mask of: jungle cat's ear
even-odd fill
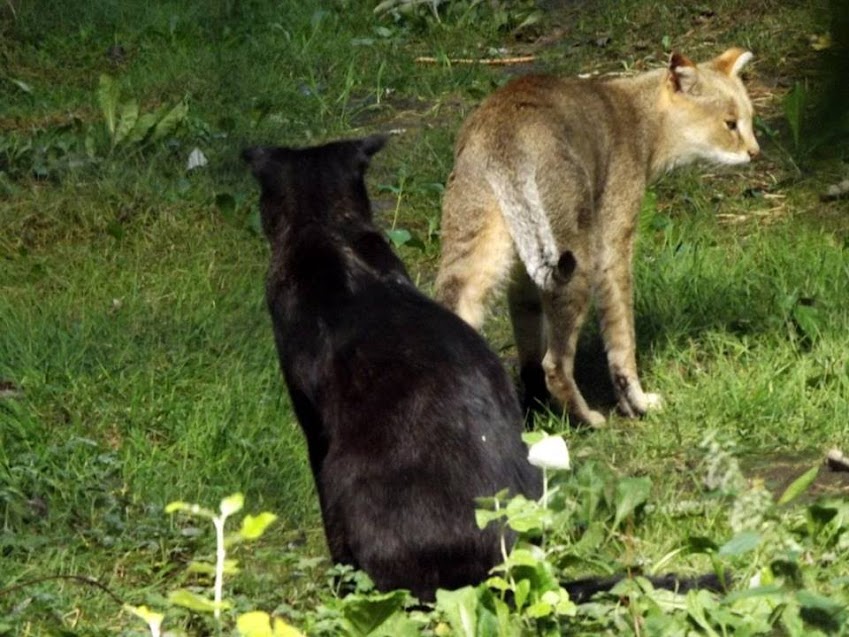
[[[691,92],[698,82],[698,71],[695,64],[688,58],[682,54],[677,52],[673,52],[670,57],[668,69],[668,81],[675,92],[681,92],[686,93]]]
[[[712,61],[712,65],[714,69],[731,77],[736,77],[744,66],[755,56],[749,51],[738,47],[734,47],[727,50]]]

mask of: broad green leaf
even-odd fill
[[[554,612],[562,616],[574,616],[577,612],[577,606],[570,600],[567,590],[560,588],[557,590],[549,590],[542,594],[541,600],[546,603],[551,605]]]
[[[169,593],[168,598],[170,603],[198,612],[204,612],[211,613],[216,610],[216,605],[213,601],[203,597],[185,589],[178,589]],[[230,602],[222,601],[220,605],[220,609],[227,609],[231,607]]]
[[[510,590],[511,586],[505,579],[499,576],[494,576],[487,579],[485,583],[487,587],[495,589],[501,592],[506,592],[504,591]]]
[[[494,607],[495,613],[496,624],[491,627],[486,623],[479,623],[479,635],[482,637],[489,637],[492,635],[497,635],[497,637],[515,637],[522,634],[520,626],[522,619],[515,613],[511,612],[510,608],[506,602],[490,593],[484,593],[484,608]],[[481,633],[481,628],[490,629],[488,633]]]
[[[718,554],[721,556],[738,556],[748,552],[756,548],[761,540],[761,535],[753,531],[742,531],[736,535],[719,549]]]
[[[711,627],[711,623],[707,618],[705,608],[706,605],[710,606],[715,604],[707,591],[699,591],[694,594],[691,594],[686,597],[686,604],[688,613],[692,621],[702,629],[702,634],[712,637],[719,637],[715,630]]]
[[[221,516],[226,517],[236,513],[242,509],[244,505],[244,497],[242,493],[235,493],[223,499],[220,504],[220,510]]]
[[[475,498],[475,503],[478,508],[490,510],[494,510],[502,507],[502,503],[506,503],[510,492],[509,489],[503,489],[492,496]]]
[[[151,131],[155,126],[157,121],[157,117],[156,113],[145,113],[139,116],[132,130],[128,134],[126,138],[126,143],[131,145],[141,143],[147,138]]]
[[[778,505],[784,505],[794,500],[806,491],[814,483],[819,471],[819,466],[814,466],[792,482],[782,494],[778,501]]]
[[[544,508],[534,500],[528,500],[524,496],[518,495],[512,498],[507,504],[506,511],[508,522],[512,528],[520,532],[525,532],[535,528],[541,528],[544,523],[550,521],[551,512]]]
[[[398,590],[387,593],[375,595],[349,595],[343,599],[342,614],[354,635],[369,635],[397,612],[401,612],[407,595],[405,591]]]
[[[119,87],[115,81],[108,75],[102,74],[99,79],[99,86],[97,92],[97,99],[106,123],[110,138],[114,138],[116,123],[116,114],[120,91]]]
[[[396,248],[402,246],[411,240],[412,236],[410,232],[404,229],[392,229],[386,231],[386,233],[392,243]]]
[[[544,557],[540,549],[536,547],[539,554],[535,554],[531,549],[520,548],[516,548],[509,554],[508,563],[511,567],[516,566],[527,566],[535,568]]]
[[[496,511],[483,509],[475,509],[475,517],[478,528],[484,529],[491,521],[497,520],[506,516],[506,512],[503,510]]]
[[[553,613],[553,609],[552,605],[544,601],[538,601],[527,608],[524,613],[526,616],[537,619],[548,616]]]
[[[540,506],[528,507],[517,509],[507,515],[509,527],[520,533],[528,533],[534,530],[542,529],[550,525],[552,516],[550,511]]]
[[[121,105],[121,111],[116,130],[112,139],[112,146],[116,146],[120,143],[131,133],[137,122],[139,114],[139,108],[137,102],[131,100]]]
[[[436,595],[437,607],[446,617],[453,630],[452,634],[458,637],[477,637],[477,615],[479,600],[477,589],[467,586],[453,591],[438,589]]]
[[[577,605],[569,598],[568,594],[565,590],[561,589],[561,598],[555,606],[555,611],[559,616],[573,617],[577,615]]]
[[[617,528],[625,518],[634,513],[636,509],[647,501],[651,490],[651,480],[647,477],[638,478],[630,477],[621,479],[616,485],[614,498],[615,506],[615,515],[612,527]]]
[[[156,142],[171,134],[186,117],[188,112],[188,105],[184,102],[180,102],[164,115],[156,124],[150,137],[150,142]]]
[[[808,634],[808,629],[800,615],[800,607],[796,602],[785,603],[784,609],[781,614],[781,624],[789,637],[806,637]]]
[[[604,524],[599,520],[591,521],[589,526],[585,529],[580,539],[576,544],[576,548],[582,551],[593,551],[598,549],[607,537],[607,532]]]
[[[516,583],[514,595],[516,609],[519,611],[524,607],[530,593],[531,587],[531,582],[527,579],[523,579]]]
[[[242,521],[242,525],[239,533],[243,540],[253,540],[259,538],[265,531],[270,524],[274,522],[277,518],[275,514],[268,512],[263,512],[256,516],[248,514]]]
[[[794,143],[794,147],[799,148],[801,134],[800,134],[804,108],[807,97],[807,91],[804,85],[797,82],[794,87],[786,96],[783,103],[784,111],[787,121],[790,127]]]
[[[402,609],[389,616],[386,621],[368,635],[368,637],[420,637],[423,628],[428,623],[421,618],[417,620]]]

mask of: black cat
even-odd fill
[[[372,155],[384,145],[386,137],[375,136],[305,149],[258,147],[243,152],[261,186],[261,219],[272,250],[266,290],[281,367],[297,417],[305,434],[332,560],[364,569],[382,590],[406,588],[422,600],[433,600],[437,588],[454,588],[484,580],[490,568],[501,560],[498,530],[490,527],[482,531],[475,525],[475,497],[490,496],[503,489],[532,498],[540,497],[541,475],[527,461],[527,451],[520,437],[523,419],[511,380],[482,337],[459,318],[418,291],[373,220],[363,176]]]

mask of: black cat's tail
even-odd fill
[[[732,582],[728,576],[722,577],[713,573],[693,577],[685,578],[672,574],[660,576],[644,576],[654,587],[681,593],[685,593],[691,590],[706,590],[716,592],[724,592]],[[583,603],[589,601],[592,596],[598,593],[610,591],[615,585],[629,577],[627,574],[608,578],[600,578],[596,577],[562,582],[562,586],[569,594],[570,599],[576,603]]]

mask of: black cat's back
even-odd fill
[[[505,488],[534,497],[538,490],[538,476],[525,459],[526,452],[520,438],[521,416],[513,389],[496,356],[467,337],[466,326],[455,323],[453,316],[404,289],[402,295],[380,295],[356,307],[356,317],[366,317],[393,302],[393,320],[378,328],[363,324],[348,325],[340,337],[328,386],[340,397],[323,419],[328,428],[338,427],[339,434],[331,443],[322,469],[332,490],[325,505],[347,522],[346,535],[360,566],[377,578],[382,588],[413,587],[419,595],[438,586],[450,588],[482,580],[500,557],[495,532],[479,533],[474,520],[474,498],[492,495]],[[417,587],[410,584],[410,573],[416,573],[425,581]]]

